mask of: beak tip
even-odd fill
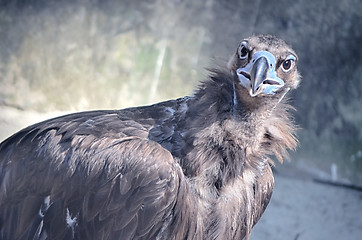
[[[259,93],[258,92],[258,88],[256,89],[253,88],[255,87],[252,87],[249,92],[249,95],[252,97],[254,97],[258,95]]]

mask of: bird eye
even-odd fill
[[[248,56],[249,51],[246,46],[246,42],[242,42],[240,47],[239,50],[239,58],[242,60],[246,59]]]
[[[285,71],[287,71],[291,68],[292,64],[291,60],[286,60],[284,61],[282,66]]]
[[[295,57],[293,56],[288,57],[285,61],[284,59],[284,62],[282,64],[282,68],[284,72],[288,72],[293,66],[295,61]]]

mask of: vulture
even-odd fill
[[[296,66],[298,58],[295,52],[285,41],[270,35],[257,35],[242,40],[233,56],[225,66],[210,70],[209,75],[190,96],[151,105],[117,110],[102,110],[75,113],[47,120],[28,127],[9,137],[0,144],[0,239],[100,239],[104,240],[123,239],[197,240],[224,239],[249,239],[252,228],[260,218],[269,202],[274,185],[272,168],[274,160],[282,161],[296,146],[295,128],[291,114],[292,108],[285,97],[288,91],[297,87],[300,79]]]

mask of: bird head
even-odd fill
[[[260,97],[276,96],[280,94],[285,94],[285,90],[294,89],[298,86],[300,79],[297,69],[297,64],[298,58],[295,52],[282,40],[273,36],[267,35],[261,35],[248,38],[241,41],[235,54],[230,61],[228,65],[229,68],[236,77],[236,82],[247,91],[248,95],[253,98]]]

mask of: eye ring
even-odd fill
[[[289,56],[282,62],[281,67],[282,65],[282,69],[284,72],[288,72],[294,67],[295,63],[295,59],[296,60],[294,56],[292,55],[290,56]]]
[[[239,58],[242,60],[244,60],[248,58],[249,52],[249,51],[246,45],[248,43],[244,41],[243,41],[240,45],[238,52]]]

